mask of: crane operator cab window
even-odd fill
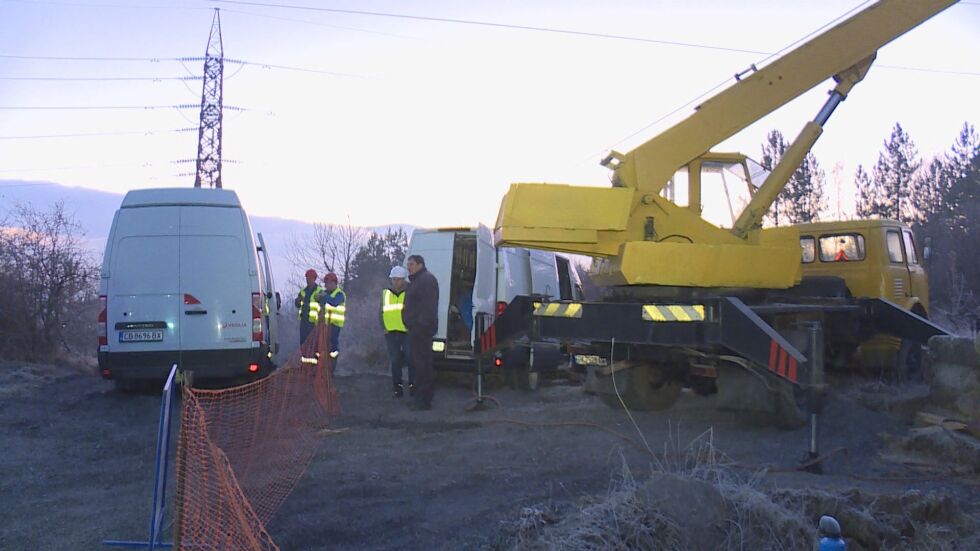
[[[701,197],[698,212],[703,219],[720,228],[731,228],[751,200],[758,188],[768,176],[768,171],[756,162],[741,155],[725,154],[710,154],[710,159],[706,158],[699,164],[700,170],[693,184],[700,189],[690,190],[692,179],[689,172],[690,167],[685,167],[678,171],[661,192],[661,196],[681,207],[690,207],[690,198],[694,196]],[[729,157],[733,160],[723,160]]]
[[[835,235],[824,235],[819,238],[819,254],[821,262],[848,262],[865,260],[865,246],[864,237],[859,234],[837,234]]]

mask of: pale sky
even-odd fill
[[[204,55],[214,7],[220,8],[225,58],[314,70],[300,71],[228,64],[225,68],[224,104],[248,110],[224,113],[224,156],[223,187],[236,190],[249,213],[319,222],[375,225],[405,223],[422,226],[493,224],[502,196],[513,181],[608,185],[608,171],[597,164],[606,150],[628,151],[691,113],[693,104],[660,119],[743,70],[861,5],[860,1],[724,0],[438,1],[270,1],[261,6],[233,2],[85,0],[46,1],[0,0],[0,180],[47,181],[120,193],[130,189],[193,185],[193,165],[173,162],[196,157],[197,133],[173,130],[198,126],[198,110],[159,107],[200,102],[201,80],[79,80],[201,75],[203,64],[168,59]],[[882,49],[871,72],[832,117],[814,151],[832,186],[833,165],[841,162],[847,204],[853,203],[852,175],[859,162],[870,170],[895,122],[901,123],[926,158],[948,150],[964,122],[980,123],[980,2],[964,0]],[[779,129],[790,139],[817,113],[833,83],[829,81],[714,150],[741,151],[757,159],[768,130]],[[366,11],[644,38],[628,40],[479,25],[284,8],[288,5]],[[29,57],[139,58],[134,60],[33,59]],[[141,107],[137,109],[90,109],[108,106]]]

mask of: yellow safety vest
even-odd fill
[[[322,287],[317,286],[311,294],[307,320],[312,324],[318,324],[321,306],[319,302],[325,291]],[[302,320],[302,314],[305,302],[306,294],[306,287],[302,287],[299,292],[299,301],[298,318],[296,319]]]
[[[386,332],[390,332],[394,331],[403,332],[407,331],[401,316],[404,305],[405,295],[405,290],[397,294],[390,289],[385,288],[382,294],[382,320]]]
[[[341,329],[344,325],[346,307],[345,309],[346,296],[340,287],[338,287],[328,295],[331,298],[335,297],[339,292],[343,299],[337,307],[325,302],[323,306],[325,314],[324,315],[328,323],[331,323]]]

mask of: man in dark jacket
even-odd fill
[[[430,410],[434,392],[433,383],[434,377],[432,361],[432,338],[438,329],[438,301],[439,293],[437,279],[426,269],[423,257],[419,255],[411,255],[407,260],[410,284],[406,292],[402,318],[407,330],[411,360],[415,372],[416,384],[415,409]]]

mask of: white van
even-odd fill
[[[191,188],[166,188],[129,191],[115,214],[106,247],[101,270],[98,361],[102,377],[116,381],[117,387],[128,388],[135,382],[163,379],[174,362],[184,371],[192,371],[196,379],[220,379],[245,380],[263,376],[275,368],[273,357],[278,351],[277,312],[281,302],[273,282],[269,259],[259,234],[257,248],[248,219],[234,190]]]
[[[551,252],[507,247],[495,248],[492,233],[486,226],[475,228],[416,229],[412,234],[407,255],[422,255],[428,269],[439,282],[438,330],[434,338],[433,349],[436,367],[471,369],[474,357],[472,344],[475,330],[473,321],[478,313],[487,313],[493,319],[502,313],[517,295],[538,295],[557,300],[581,300],[581,288],[578,276],[569,259]],[[536,358],[551,358],[551,361],[535,361],[539,369],[557,366],[559,357],[557,345],[535,347]],[[525,368],[529,349],[525,346],[501,358],[501,368]]]

